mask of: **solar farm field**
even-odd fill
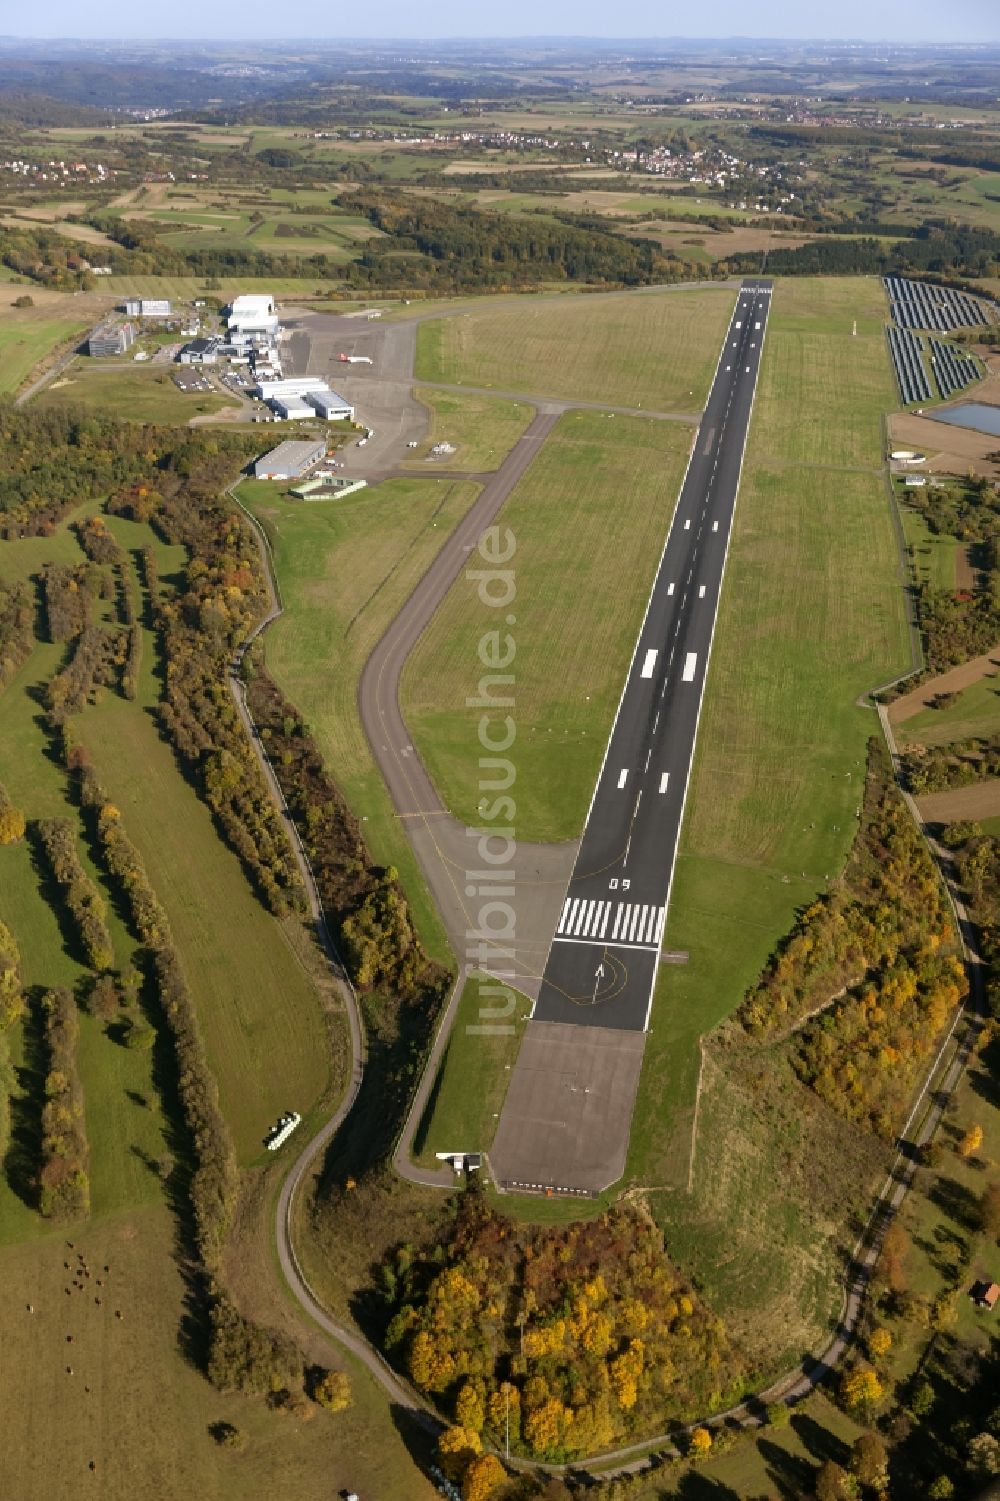
[[[698,412],[705,401],[734,299],[731,288],[711,288],[630,295],[611,294],[536,302],[528,309],[518,301],[419,325],[416,373],[420,379],[560,397],[663,412]]]

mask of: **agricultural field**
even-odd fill
[[[1000,671],[995,667],[957,691],[954,702],[942,707],[928,707],[894,726],[894,732],[901,749],[917,743],[929,747],[948,744],[981,736],[989,736],[1000,732]]]
[[[705,402],[734,298],[731,289],[720,287],[617,297],[613,294],[554,302],[537,301],[528,313],[518,301],[419,325],[416,372],[420,379],[598,402],[603,404],[663,412],[697,412]]]
[[[231,1501],[250,1495],[294,1493],[305,1501],[318,1501],[362,1483],[389,1501],[432,1501],[435,1493],[416,1468],[381,1395],[359,1371],[353,1372],[353,1404],[335,1416],[315,1409],[310,1423],[268,1408],[262,1401],[217,1393],[187,1360],[187,1341],[200,1339],[201,1331],[187,1327],[189,1292],[176,1258],[176,1227],[155,1174],[139,1165],[152,1187],[152,1198],[70,1229],[71,1251],[64,1232],[0,1249],[0,1270],[6,1287],[0,1329],[7,1369],[19,1372],[4,1401],[9,1433],[21,1439],[6,1446],[5,1491],[20,1501],[48,1501],[55,1495],[95,1493],[110,1501],[149,1501],[166,1496],[201,1495]],[[103,1284],[99,1306],[91,1294],[74,1289],[64,1263],[80,1253]],[[222,1447],[211,1437],[213,1424],[231,1422],[245,1437],[242,1451]]]
[[[430,388],[417,388],[413,393],[430,411],[430,429],[427,437],[405,461],[423,469],[436,463],[449,470],[488,471],[498,468],[535,416],[534,408],[527,404],[494,398],[435,390]],[[454,446],[455,452],[436,458],[430,455],[430,449],[442,441]]]
[[[172,367],[165,364],[111,368],[101,361],[82,355],[37,397],[41,405],[80,405],[108,412],[132,421],[159,423],[185,423],[196,417],[237,410],[240,404],[221,390],[185,392],[176,386],[171,373]]]
[[[517,817],[519,838],[544,841],[572,838],[579,834],[603,755],[606,738],[676,501],[694,432],[686,425],[586,411],[566,412],[500,514],[499,524],[511,528],[517,540]],[[469,825],[477,822],[476,781],[470,771],[470,717],[464,706],[482,672],[475,646],[485,626],[474,585],[459,578],[417,646],[402,674],[402,701],[407,723],[448,808]],[[609,517],[615,544],[609,548]]]
[[[509,1034],[488,1035],[483,1032],[484,1018],[481,1013],[480,975],[474,973],[465,983],[453,1021],[449,1039],[428,1104],[425,1117],[418,1127],[414,1141],[414,1160],[434,1167],[436,1151],[489,1151],[520,1044],[521,1033],[532,1009],[528,998],[517,993],[517,1007]]]
[[[339,501],[306,505],[283,497],[279,488],[265,481],[248,481],[239,486],[238,497],[262,524],[269,539],[287,613],[267,631],[265,652],[268,665],[282,690],[301,712],[317,739],[328,769],[356,814],[364,819],[364,834],[376,860],[399,869],[424,944],[435,957],[448,958],[442,927],[367,744],[357,711],[357,685],[364,663],[451,530],[474,501],[478,488],[467,481],[396,479]]]

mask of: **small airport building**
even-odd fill
[[[125,300],[124,309],[127,316],[132,317],[155,318],[167,318],[172,316],[172,303],[166,299],[147,299],[131,298]]]
[[[254,473],[256,479],[277,480],[298,479],[326,457],[326,441],[321,439],[305,441],[287,441],[280,444],[255,462]]]
[[[263,401],[267,403],[279,418],[300,419],[318,415],[326,421],[354,420],[354,407],[325,383],[321,378],[305,376],[275,380],[259,380],[254,392]]]
[[[101,325],[90,334],[88,341],[88,352],[92,357],[103,358],[122,357],[135,342],[135,329],[131,323],[126,322],[119,325],[108,323]]]
[[[213,337],[199,337],[192,340],[181,349],[177,357],[179,363],[189,365],[212,365],[218,362],[220,340]]]

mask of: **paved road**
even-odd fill
[[[675,859],[771,297],[770,283],[748,282],[739,295],[633,657],[532,1019],[640,1031],[647,1027]]]

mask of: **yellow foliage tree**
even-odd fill
[[[871,1335],[868,1342],[869,1352],[874,1359],[883,1359],[888,1353],[892,1346],[892,1336],[889,1330],[885,1328],[877,1328]]]
[[[851,1411],[872,1407],[882,1400],[884,1393],[881,1381],[875,1371],[868,1368],[857,1367],[845,1374],[842,1384],[842,1395],[846,1406]]]
[[[964,1159],[968,1159],[977,1153],[982,1145],[983,1137],[983,1131],[981,1125],[973,1124],[962,1138],[957,1147],[958,1154]]]
[[[351,1396],[349,1379],[345,1372],[329,1370],[318,1379],[313,1388],[313,1397],[317,1403],[332,1412],[344,1411],[350,1404]]]
[[[24,836],[26,824],[24,814],[10,803],[5,801],[0,789],[0,845],[5,845],[17,842]]]
[[[712,1445],[712,1436],[709,1430],[703,1427],[696,1427],[691,1435],[690,1446],[692,1455],[698,1458],[703,1458],[710,1452]]]
[[[473,1459],[466,1470],[462,1488],[463,1501],[487,1501],[505,1481],[506,1477],[503,1467],[499,1460],[492,1454],[486,1454]]]
[[[565,1435],[566,1429],[572,1418],[572,1413],[558,1398],[552,1397],[539,1407],[528,1414],[524,1421],[524,1436],[531,1449],[539,1453],[559,1447]]]
[[[485,1420],[483,1393],[471,1382],[465,1382],[459,1391],[456,1401],[456,1420],[459,1425],[478,1433],[482,1430]]]
[[[441,1467],[446,1476],[453,1481],[460,1481],[471,1463],[481,1452],[481,1440],[476,1432],[457,1425],[443,1431],[438,1441],[438,1449]]]

